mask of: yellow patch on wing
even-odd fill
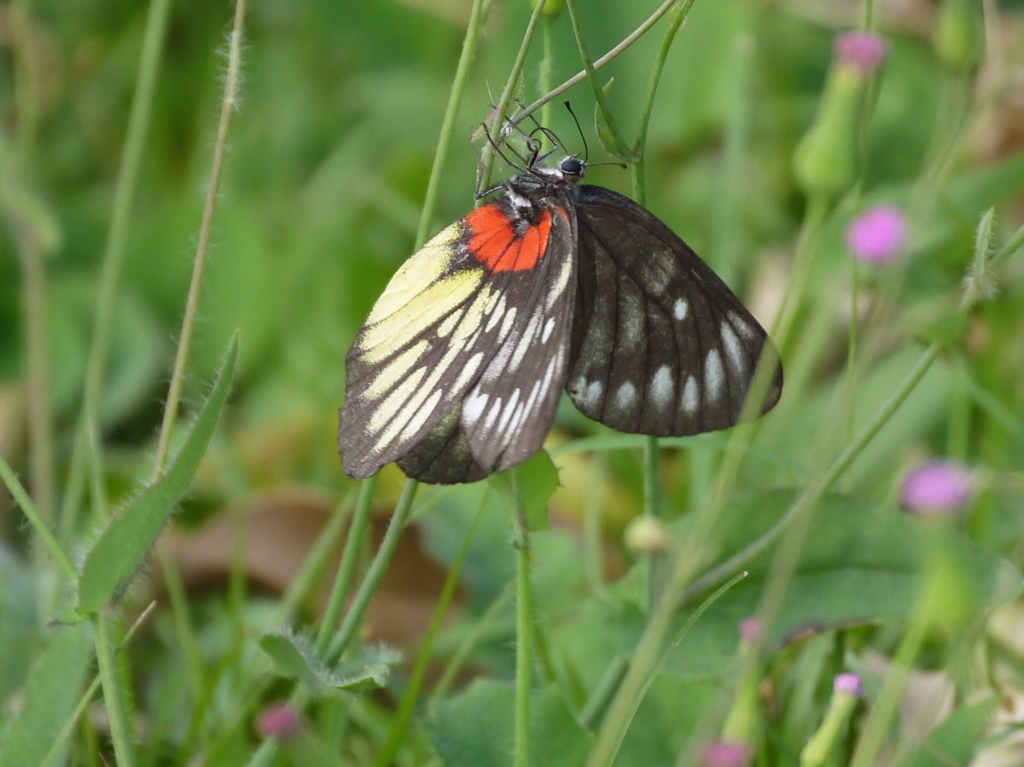
[[[424,289],[423,282],[419,282],[418,291],[401,308],[388,313],[378,312],[377,308],[384,301],[390,302],[392,295],[390,284],[374,309],[359,342],[361,355],[371,364],[379,363],[425,329],[441,321],[454,311],[480,288],[484,274],[482,270],[470,269],[455,273],[431,283]]]
[[[393,276],[383,293],[375,304],[367,320],[368,325],[375,324],[398,312],[418,294],[427,285],[437,280],[451,261],[451,250],[450,245],[460,234],[459,224],[455,223],[443,230],[433,238],[420,250],[408,259]]]
[[[426,369],[421,367],[410,375],[383,400],[379,404],[374,411],[367,425],[367,433],[377,433],[393,421],[416,390],[426,373]]]
[[[427,340],[422,340],[414,344],[381,367],[371,383],[362,395],[369,399],[377,399],[386,393],[394,383],[405,377],[430,346]]]

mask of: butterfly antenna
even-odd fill
[[[571,107],[570,100],[565,100],[564,105],[572,117],[580,135],[584,148],[584,156],[583,161],[586,165],[588,161],[589,155],[589,149],[579,121]]]

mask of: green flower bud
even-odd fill
[[[551,18],[555,18],[562,12],[565,6],[564,0],[544,0],[545,6],[542,14]],[[531,7],[535,9],[539,1],[540,0],[531,0]]]
[[[829,756],[852,714],[863,691],[860,679],[854,674],[845,673],[837,676],[834,681],[833,693],[828,710],[819,728],[808,741],[801,753],[800,762],[801,767],[821,767],[826,764]]]
[[[970,73],[976,69],[982,57],[984,49],[984,38],[980,6],[976,0],[944,0],[940,5],[934,33],[934,44],[939,60],[952,72]]]
[[[858,128],[867,82],[886,54],[884,42],[876,36],[862,32],[853,32],[838,36],[835,43],[835,57],[821,100],[816,118],[794,153],[793,164],[795,179],[799,187],[808,195],[839,195],[856,180],[859,165],[858,148]]]

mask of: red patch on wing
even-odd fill
[[[493,272],[514,271],[523,271],[531,269],[544,257],[548,243],[551,224],[551,213],[549,209],[543,212],[539,221],[525,230],[522,235],[517,236],[511,220],[499,205],[493,203],[479,207],[467,215],[464,220],[470,231],[469,250],[475,259]]]

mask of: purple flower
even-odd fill
[[[748,764],[752,756],[752,750],[743,743],[724,741],[707,744],[701,754],[701,764],[705,767],[743,767]]]
[[[301,722],[299,714],[290,704],[283,702],[267,705],[259,714],[257,725],[258,731],[265,737],[271,737],[284,741],[292,739],[297,735],[300,729]]]
[[[899,253],[905,244],[907,229],[905,218],[901,211],[894,206],[884,205],[871,208],[863,212],[852,221],[846,231],[846,242],[849,249],[855,257],[865,262],[878,263],[886,262]]]
[[[848,66],[866,76],[871,74],[883,62],[887,55],[887,48],[883,38],[871,33],[862,31],[851,31],[837,36],[834,41],[834,57],[840,64]]]
[[[752,644],[758,642],[762,639],[764,632],[764,626],[762,622],[755,618],[748,618],[740,622],[739,629],[741,639],[746,642]]]
[[[855,697],[860,697],[863,693],[863,685],[860,677],[853,673],[845,672],[837,675],[834,679],[834,691],[837,693],[845,693]]]
[[[939,460],[924,464],[913,470],[904,478],[901,489],[901,504],[904,509],[914,514],[948,514],[965,506],[973,496],[974,484],[970,473],[964,466],[951,461]]]

